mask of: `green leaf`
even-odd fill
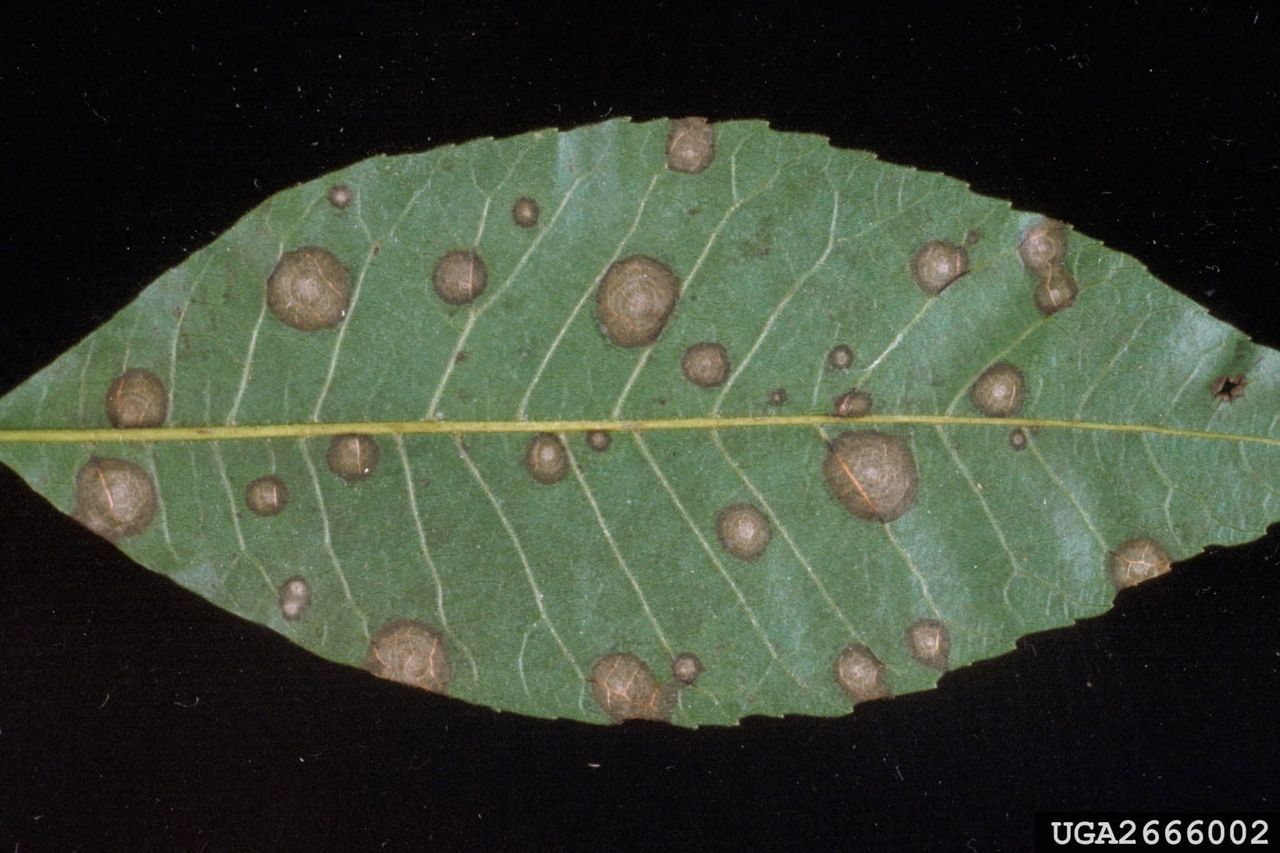
[[[880,678],[850,685],[858,698],[932,687],[941,671],[1009,651],[1018,637],[1105,611],[1126,566],[1138,572],[1260,536],[1275,517],[1280,470],[1280,354],[1260,347],[1150,276],[1139,263],[1071,230],[1062,260],[1025,266],[1018,247],[1047,220],[972,193],[961,183],[746,121],[716,125],[713,161],[696,171],[701,124],[677,125],[668,169],[668,123],[624,121],[368,160],[272,197],[62,357],[0,400],[0,457],[59,508],[83,518],[126,511],[127,491],[103,489],[121,471],[141,471],[159,500],[139,531],[90,520],[136,561],[334,661],[385,670],[400,649],[380,627],[413,619],[433,632],[409,666],[421,685],[507,711],[606,723],[601,697],[615,716],[666,715],[678,725],[731,724],[747,714],[843,714],[852,704],[835,675],[842,650],[868,648],[884,666]],[[660,260],[681,283],[678,302],[654,343],[620,347],[602,330],[596,292],[613,263],[639,254]],[[348,310],[334,326],[305,331],[283,323],[264,295],[277,263],[317,263],[301,247],[324,247],[349,271]],[[845,431],[889,434],[911,455],[919,481],[897,514],[872,471],[830,456]],[[143,399],[109,386],[129,368],[158,377],[169,410],[157,427],[112,428],[107,403]],[[969,391],[980,374],[1003,361],[1022,371],[1025,400],[1012,416],[977,409]],[[913,258],[932,239],[965,249],[968,271],[932,297],[913,279]],[[730,362],[724,383],[700,388],[681,373],[684,350],[699,342],[719,342]],[[470,278],[437,296],[432,273],[445,253],[473,251],[484,262],[487,287]],[[351,483],[329,470],[330,440],[352,432],[373,436],[379,459],[362,444]],[[288,487],[288,504],[274,516],[249,511],[245,489],[268,474]],[[755,507],[737,518],[772,536],[721,541],[716,518],[727,506]],[[1032,293],[1069,275],[1079,288],[1073,303],[1048,315]],[[543,432],[559,436],[569,465],[550,455],[531,477],[525,450]],[[870,414],[851,420],[832,415],[837,396],[856,388],[874,399]],[[692,652],[705,668],[693,685],[676,691],[671,659]],[[608,450],[593,450],[583,438],[593,429],[610,433]],[[830,352],[843,343],[853,354],[849,367],[832,366]],[[1140,536],[1161,544],[1143,556],[1124,545]],[[322,292],[339,292],[337,271],[321,269]],[[349,188],[349,205],[331,203],[333,186]],[[932,649],[908,649],[909,625]]]

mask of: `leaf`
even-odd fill
[[[1135,261],[1069,230],[1065,258],[1028,269],[1018,248],[1046,219],[970,193],[963,184],[745,121],[716,125],[713,161],[696,171],[703,124],[676,124],[668,169],[668,123],[617,122],[366,161],[277,195],[144,291],[134,303],[0,402],[0,457],[59,508],[85,518],[130,496],[100,488],[133,462],[154,485],[158,504],[140,533],[92,522],[137,561],[324,656],[507,711],[603,722],[614,716],[665,716],[682,725],[729,724],[748,714],[844,714],[856,698],[929,688],[943,670],[1008,651],[1017,637],[1105,611],[1115,592],[1111,565],[1163,569],[1163,553],[1125,550],[1137,536],[1156,540],[1172,560],[1258,537],[1274,515],[1280,472],[1280,359],[1155,280]],[[661,260],[681,283],[678,304],[653,344],[617,346],[598,324],[597,287],[614,262],[639,254]],[[349,270],[348,310],[336,326],[304,331],[281,322],[264,293],[278,262],[321,263],[299,248],[324,247]],[[900,439],[919,473],[915,493],[889,522],[857,517],[848,506],[890,516],[874,474],[829,455],[845,431],[877,431]],[[147,379],[107,391],[128,368],[158,377],[169,407],[161,427],[113,429],[107,403],[145,399]],[[1012,417],[978,410],[969,389],[997,362],[1013,363],[1025,379],[1025,403]],[[913,258],[932,239],[965,248],[968,272],[931,297],[913,279]],[[700,388],[682,375],[683,352],[697,342],[719,342],[730,364],[724,383]],[[288,503],[277,515],[258,515],[245,504],[248,484],[271,474],[287,487]],[[1042,314],[1032,293],[1069,273],[1080,291],[1068,308]],[[488,273],[482,290],[465,254],[451,261],[465,276],[437,292],[432,273],[446,253],[475,251]],[[329,470],[330,440],[358,432],[377,444],[352,445],[350,483]],[[875,402],[856,422],[831,415],[837,397],[856,388]],[[678,653],[695,652],[706,671],[677,692],[669,664]],[[562,467],[554,444],[530,474],[525,451],[539,433],[558,435],[568,459]],[[717,536],[722,509],[751,505],[734,516],[756,537]],[[405,670],[406,619],[428,627]],[[607,430],[609,449],[591,450],[583,433]],[[253,497],[260,510],[280,494],[268,482]],[[845,344],[850,366],[832,367],[832,349]],[[332,186],[350,190],[344,207],[329,200]],[[836,680],[837,657],[844,660],[848,694]]]

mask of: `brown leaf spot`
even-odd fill
[[[829,351],[827,358],[828,365],[834,369],[843,370],[848,369],[852,364],[854,355],[852,350],[849,346],[841,344],[834,347]]]
[[[344,210],[351,204],[354,199],[354,193],[349,186],[342,184],[338,184],[331,187],[327,194],[327,200],[333,207],[340,210]]]
[[[717,514],[716,523],[717,536],[722,546],[729,554],[746,561],[754,561],[762,555],[772,539],[771,525],[768,518],[752,504],[741,503],[725,507]]]
[[[371,638],[364,664],[365,669],[375,676],[413,686],[435,693],[447,694],[452,674],[452,667],[443,635],[418,620],[394,620],[383,625]]]
[[[693,174],[701,173],[710,165],[714,158],[715,150],[715,128],[703,116],[671,120],[666,148],[667,154],[667,167],[672,171]]]
[[[1042,314],[1049,316],[1072,306],[1078,294],[1078,287],[1073,277],[1061,265],[1050,269],[1043,274],[1034,291],[1035,304]]]
[[[872,700],[891,697],[892,693],[883,681],[884,666],[867,646],[860,643],[851,643],[840,652],[835,661],[835,677],[837,682],[855,704]]]
[[[936,296],[960,277],[968,272],[969,264],[966,249],[953,243],[937,240],[932,240],[923,244],[913,257],[912,270],[915,281],[922,291],[931,296]]]
[[[283,254],[267,282],[267,304],[272,314],[279,320],[296,329],[310,331],[334,327],[346,317],[349,301],[349,274],[347,268],[331,253],[324,248],[307,246]]]
[[[648,256],[633,255],[612,264],[601,281],[597,294],[597,318],[603,331],[612,342],[622,347],[636,347],[651,344],[658,338],[675,308],[680,292],[680,282],[666,265]]]
[[[921,619],[914,623],[907,629],[905,637],[908,650],[914,659],[924,665],[942,672],[947,670],[951,642],[949,632],[942,622],[935,619]]]
[[[672,662],[672,676],[675,681],[687,686],[692,685],[704,670],[702,663],[696,654],[685,652],[674,658]]]
[[[448,252],[438,260],[433,271],[433,286],[438,296],[447,303],[453,305],[461,305],[469,303],[483,293],[487,286],[487,269],[483,260],[475,252],[467,250],[454,250]]]
[[[308,582],[301,576],[294,576],[285,581],[280,587],[278,593],[278,602],[282,617],[287,621],[295,621],[301,618],[309,608],[311,603],[311,590]]]
[[[1065,258],[1067,242],[1067,230],[1065,224],[1053,219],[1043,218],[1032,225],[1026,232],[1017,250],[1025,268],[1041,278],[1047,273],[1062,264]]]
[[[107,416],[114,427],[125,429],[158,427],[164,423],[168,413],[169,395],[164,383],[153,373],[144,369],[134,368],[126,371],[115,379],[108,388],[105,400]]]
[[[379,461],[379,446],[372,436],[364,434],[340,434],[332,437],[326,456],[328,466],[333,473],[349,483],[353,483],[366,479],[376,468]]]
[[[585,440],[588,446],[594,451],[601,452],[608,450],[612,442],[611,436],[608,432],[600,430],[591,430],[586,433]]]
[[[524,465],[532,477],[539,482],[548,485],[557,483],[563,479],[568,471],[568,458],[564,445],[556,435],[549,433],[540,433],[531,438],[524,457]]]
[[[277,475],[266,475],[247,483],[245,501],[250,510],[260,516],[268,517],[276,515],[283,511],[289,501],[289,492],[285,481]]]
[[[701,342],[686,348],[682,358],[682,370],[686,378],[692,383],[703,388],[717,387],[723,384],[729,376],[730,364],[727,352],[723,346],[714,342]]]
[[[1151,537],[1136,537],[1126,541],[1107,555],[1108,570],[1112,581],[1117,589],[1125,589],[1169,572],[1171,568],[1171,557],[1160,542]]]
[[[1009,432],[1008,440],[1011,447],[1015,450],[1022,450],[1026,448],[1028,441],[1025,431],[1021,428],[1015,428]]]
[[[602,710],[616,722],[632,719],[665,720],[669,718],[670,709],[658,682],[648,665],[635,655],[628,653],[611,653],[601,657],[593,665],[590,679],[595,700]]]
[[[154,517],[157,505],[156,491],[150,476],[139,466],[129,461],[113,458],[92,457],[79,470],[76,477],[76,505],[72,516],[90,530],[111,541],[141,533],[149,526]]]
[[[970,388],[969,395],[971,402],[980,412],[990,417],[1007,417],[1018,413],[1024,405],[1026,396],[1025,379],[1020,369],[1010,363],[1001,361],[990,366],[976,379]]]
[[[766,399],[769,406],[781,406],[788,402],[788,393],[785,387],[780,387],[771,391]]]
[[[837,417],[850,418],[862,417],[871,411],[873,400],[870,394],[853,389],[836,398],[834,412]]]
[[[534,199],[527,197],[519,197],[512,207],[512,217],[515,224],[523,228],[531,228],[538,224],[540,213],[540,207]]]
[[[823,475],[829,490],[839,503],[855,516],[872,521],[889,522],[901,516],[913,505],[918,485],[918,473],[912,452],[906,442],[899,437],[872,430],[842,432],[830,445],[823,466]]]

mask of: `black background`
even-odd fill
[[[1156,275],[1271,347],[1279,345],[1277,15],[1256,5],[1229,8],[1147,3],[1071,5],[1038,2],[1012,7],[915,7],[694,11],[681,4],[574,15],[545,5],[522,9],[481,4],[247,13],[159,6],[124,12],[109,5],[7,7],[0,21],[0,210],[0,392],[14,386],[128,303],[143,286],[276,191],[364,157],[621,116],[757,117],[968,180],[976,190],[1054,215],[1144,261]],[[873,705],[841,719],[746,720],[740,728],[688,731],[644,724],[613,728],[523,719],[408,690],[319,660],[142,569],[59,514],[7,470],[0,471],[0,841],[9,849],[240,849],[849,848],[1025,850],[1036,809],[1275,809],[1280,791],[1280,650],[1275,623],[1280,590],[1280,529],[1246,547],[1215,549],[1119,600],[1105,617],[1020,641],[1018,652],[947,675],[938,690]]]

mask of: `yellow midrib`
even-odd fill
[[[830,425],[919,425],[1035,428],[1163,435],[1177,438],[1250,443],[1280,447],[1280,438],[1153,425],[1036,418],[1002,418],[916,414],[908,415],[869,415],[854,419],[825,415],[706,417],[656,419],[457,421],[450,420],[305,423],[266,425],[187,426],[122,430],[113,428],[0,430],[0,443],[41,443],[56,444],[110,442],[224,441],[325,436],[348,433],[379,435],[571,432],[599,431],[626,432],[794,427],[814,427]]]

